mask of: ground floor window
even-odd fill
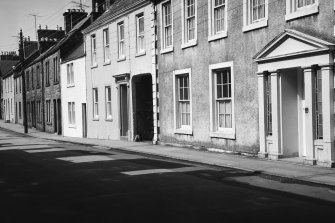
[[[185,133],[185,134],[189,133],[192,129],[192,120],[191,97],[191,72],[190,68],[185,70],[174,71],[174,89],[175,89],[174,93],[175,105],[175,127],[176,133]],[[182,131],[178,132],[178,129]]]
[[[19,102],[19,119],[22,119],[22,111],[21,108],[22,110],[21,106],[21,102]]]
[[[226,138],[230,138],[234,137],[235,128],[234,127],[234,99],[233,64],[232,62],[227,62],[211,65],[210,66],[209,70],[210,78],[210,86],[211,124],[211,132],[212,137]]]
[[[51,102],[50,100],[46,100],[46,121],[47,123],[51,123]]]
[[[41,105],[41,101],[37,101],[37,122],[40,123],[42,122],[42,116]]]
[[[98,101],[98,88],[93,88],[93,119],[98,119],[99,117]]]
[[[111,92],[111,87],[109,86],[105,88],[105,92],[106,108],[106,119],[110,119],[108,120],[112,119],[112,108],[111,95],[112,97]]]
[[[68,123],[71,125],[75,125],[75,102],[68,102]]]

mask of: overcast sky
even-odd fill
[[[38,14],[37,23],[37,28],[40,23],[42,27],[48,26],[48,29],[56,29],[57,24],[58,25],[64,28],[64,22],[62,14],[70,8],[74,8],[75,4],[71,3],[71,0],[0,0],[0,51],[9,51],[18,49],[18,43],[17,38],[10,36],[17,36],[21,27],[22,27],[24,36],[30,36],[33,41],[36,36],[35,32],[34,17],[28,14]],[[91,6],[91,0],[82,0],[82,3],[86,5]],[[87,11],[90,12],[91,8],[87,9]],[[80,0],[74,0],[78,2]]]

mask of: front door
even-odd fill
[[[57,105],[56,100],[53,100],[53,106],[54,114],[53,112],[54,116],[53,115],[54,122],[54,132],[57,133],[57,126],[58,128],[57,119]]]
[[[120,84],[119,92],[120,98],[120,136],[123,137],[128,136],[128,92],[127,85],[125,84]]]
[[[61,110],[61,101],[59,98],[57,101],[57,126],[58,124],[57,128],[58,132],[57,130],[58,135],[62,135],[62,117],[61,113],[62,115]]]
[[[83,134],[83,138],[87,138],[87,119],[86,115],[87,117],[86,110],[86,103],[82,103],[82,122]]]

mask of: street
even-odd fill
[[[0,129],[0,223],[25,222],[132,222],[237,222],[243,221],[262,222],[292,221],[306,222],[329,219],[334,217],[335,206],[333,202],[313,198],[264,187],[257,187],[248,182],[257,178],[258,182],[282,185],[282,182],[266,179],[249,172],[227,168],[206,166],[178,161],[127,153],[116,150],[105,151],[98,148],[35,138]],[[312,190],[319,191],[316,185]],[[236,180],[243,177],[244,182]],[[298,186],[294,187],[299,190]]]

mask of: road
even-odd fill
[[[178,161],[146,156],[142,154],[131,154],[115,150],[103,150],[98,148],[34,138],[0,129],[0,223],[25,222],[38,222],[49,223],[78,222],[82,223],[91,222],[97,223],[108,222],[243,222],[290,222],[294,221],[309,222],[334,218],[335,202],[315,198],[329,197],[326,193],[333,194],[333,189],[293,182],[282,182],[252,173],[239,170],[200,165]],[[308,195],[315,194],[314,198]]]

